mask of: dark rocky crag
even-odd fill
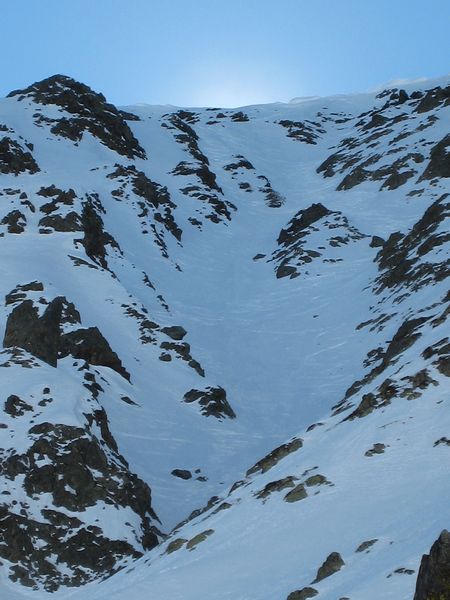
[[[2,539],[0,543],[0,557],[9,562],[11,579],[33,588],[41,586],[51,592],[62,586],[77,586],[104,575],[109,575],[116,571],[121,560],[127,557],[138,558],[144,551],[158,544],[160,533],[153,524],[157,518],[152,509],[150,488],[130,471],[109,431],[105,411],[98,409],[87,415],[84,427],[80,427],[44,422],[32,426],[28,433],[31,443],[28,450],[19,454],[12,448],[3,448],[0,453],[0,474],[11,487],[22,480],[28,502],[8,504],[7,495],[0,506],[2,525]],[[109,537],[100,526],[86,524],[84,514],[87,508],[102,505],[127,509],[140,526],[134,530],[135,543]],[[33,408],[16,397],[10,396],[4,408],[13,419],[23,418],[25,411],[33,412]],[[32,512],[33,502],[49,495],[53,499],[49,508],[42,508],[39,516]],[[63,571],[57,566],[60,562],[67,566]]]
[[[83,415],[79,425],[45,421],[45,408],[55,402],[65,403],[57,389],[52,394],[49,386],[43,389],[40,402],[33,393],[25,399],[16,394],[10,394],[4,403],[4,426],[14,435],[15,429],[22,431],[25,425],[27,433],[21,442],[28,443],[28,448],[19,452],[12,446],[0,449],[0,483],[4,486],[0,511],[3,535],[0,544],[0,556],[9,564],[9,578],[26,586],[54,591],[60,586],[77,586],[116,571],[124,558],[138,558],[144,551],[157,545],[161,536],[154,523],[158,521],[151,504],[150,487],[131,472],[109,429],[107,414],[98,399],[103,390],[97,379],[99,375],[90,365],[100,365],[111,368],[128,380],[130,376],[97,327],[75,328],[82,323],[79,312],[65,297],[59,296],[48,302],[40,298],[45,307],[42,312],[27,295],[45,292],[42,283],[36,281],[18,286],[7,295],[5,305],[14,307],[7,320],[3,346],[12,353],[9,366],[16,368],[40,366],[31,362],[20,362],[15,358],[20,349],[44,362],[42,378],[47,373],[45,363],[56,368],[58,360],[70,355],[79,362],[80,389],[85,391],[77,400],[77,410]],[[87,509],[104,505],[103,510],[120,509],[127,511],[124,533],[128,527],[131,533],[119,540],[113,537],[99,524],[93,524],[91,518],[85,516]],[[10,501],[11,489],[22,485],[27,501]],[[50,498],[50,503],[40,504],[40,498]]]
[[[40,171],[39,167],[28,148],[26,151],[21,144],[9,137],[5,136],[0,141],[0,173],[5,174],[11,173],[15,175],[26,172],[33,174]]]
[[[414,600],[450,600],[450,533],[445,529],[436,541],[432,546],[429,554],[423,556],[418,575],[415,593]]]
[[[7,97],[16,97],[20,101],[28,98],[38,104],[58,106],[72,116],[52,119],[45,118],[44,122],[50,124],[52,133],[65,137],[75,142],[79,142],[85,132],[89,132],[109,148],[128,158],[145,158],[145,153],[126,122],[126,118],[136,119],[136,117],[121,112],[114,106],[108,103],[103,95],[95,92],[86,85],[78,82],[69,77],[62,75],[55,75],[22,89],[13,91]],[[42,122],[38,113],[36,117],[37,125]]]
[[[3,344],[4,348],[16,347],[21,348],[50,365],[56,368],[58,358],[63,358],[70,355],[75,358],[85,360],[88,364],[106,366],[116,371],[128,380],[131,378],[119,359],[97,327],[82,328],[63,334],[62,325],[68,322],[81,324],[80,315],[72,303],[68,302],[65,297],[57,297],[50,302],[41,316],[31,300],[27,299],[14,307],[7,320]]]

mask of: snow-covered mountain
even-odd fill
[[[320,98],[235,109],[190,109],[139,105],[118,109],[85,85],[58,74],[0,100],[0,260],[2,412],[0,416],[1,516],[0,559],[2,599],[34,598],[196,600],[413,599],[420,560],[450,521],[450,382],[450,290],[450,77],[377,93]]]

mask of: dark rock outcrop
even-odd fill
[[[261,175],[257,177],[265,183],[258,189],[265,195],[266,205],[271,208],[280,208],[285,202],[285,197],[274,189],[270,181],[267,177]]]
[[[90,364],[104,366],[108,367],[116,371],[126,379],[130,381],[130,375],[123,366],[118,356],[111,348],[109,344],[97,327],[84,328],[62,335],[59,342],[59,352],[58,356],[61,358],[70,355],[75,358],[84,360]]]
[[[52,366],[56,367],[58,358],[63,358],[69,355],[93,365],[105,366],[114,370],[128,380],[130,376],[122,364],[119,358],[97,327],[81,328],[62,335],[62,325],[66,323],[77,324],[81,323],[79,314],[72,303],[68,302],[66,298],[62,296],[54,299],[49,303],[41,317],[32,300],[25,300],[14,307],[7,320],[3,344],[5,348],[16,347],[21,348]]]
[[[184,338],[187,333],[185,329],[183,327],[179,326],[172,326],[168,327],[164,327],[160,330],[173,340],[180,341]]]
[[[204,377],[205,373],[202,367],[199,362],[192,357],[191,353],[191,349],[190,345],[186,342],[168,341],[163,341],[160,345],[161,350],[169,351],[173,351],[180,359],[184,361],[202,377]],[[204,392],[200,392],[200,396],[204,394]],[[198,392],[198,390],[190,390],[194,391]],[[188,402],[194,400],[186,400]]]
[[[254,170],[254,167],[251,162],[247,160],[244,156],[238,154],[233,156],[237,161],[232,163],[227,164],[224,168],[226,171],[236,171],[240,169]]]
[[[10,395],[7,399],[4,405],[4,412],[8,414],[13,417],[18,417],[23,416],[26,412],[34,410],[31,406],[16,395]]]
[[[288,595],[287,600],[306,600],[310,598],[312,598],[318,595],[318,591],[315,589],[311,587],[305,587],[300,590],[296,590]]]
[[[192,478],[192,474],[189,470],[181,469],[175,469],[170,473],[174,476],[180,478],[184,480],[188,480]]]
[[[193,550],[198,544],[203,542],[204,541],[211,535],[214,533],[214,529],[208,529],[196,535],[187,542],[186,547],[189,550]]]
[[[372,236],[370,244],[369,244],[371,248],[376,248],[383,247],[385,243],[385,240],[382,238],[378,236]]]
[[[40,170],[30,151],[26,150],[16,141],[8,137],[3,137],[0,141],[0,173],[17,175],[26,172],[33,174],[40,171]]]
[[[301,500],[306,498],[308,495],[306,490],[304,484],[301,483],[296,486],[290,491],[285,495],[284,500],[289,503],[293,503]]]
[[[439,86],[438,87],[428,90],[420,99],[414,111],[420,114],[421,113],[427,112],[436,108],[442,105],[450,105],[450,86],[443,88]]]
[[[90,200],[83,204],[83,208],[81,216],[81,224],[84,235],[82,243],[88,256],[95,262],[96,262],[106,269],[108,268],[106,257],[106,245],[118,247],[115,241],[108,233],[104,231],[103,225],[103,221],[94,207],[93,202]]]
[[[166,549],[166,553],[169,554],[179,550],[181,548],[186,544],[188,540],[184,538],[177,538],[175,539],[169,543]]]
[[[379,540],[377,539],[373,539],[362,542],[356,549],[355,552],[357,553],[368,552],[371,547]]]
[[[236,416],[233,410],[227,400],[226,391],[221,387],[208,387],[204,390],[191,389],[184,396],[184,401],[187,403],[197,402],[201,408],[201,413],[206,416],[213,416],[219,419],[227,417],[228,418],[234,419]]]
[[[231,120],[235,122],[248,122],[249,120],[249,116],[241,111],[239,111],[231,115]]]
[[[27,221],[25,215],[19,210],[16,209],[11,211],[2,219],[1,223],[7,226],[8,230],[8,233],[19,234],[24,232]]]
[[[83,230],[79,215],[75,211],[71,211],[65,215],[55,214],[51,214],[44,217],[39,221],[39,227],[50,228],[59,232],[77,232]]]
[[[53,198],[49,203],[45,204],[41,207],[41,211],[47,214],[54,211],[58,206],[62,204],[71,206],[76,198],[76,194],[72,188],[66,191],[65,191],[57,187],[53,184],[47,187],[41,187],[37,194],[39,196],[46,198]]]
[[[414,600],[450,600],[450,534],[447,530],[443,530],[436,542],[432,545],[429,555],[423,555],[418,575],[415,593]]]
[[[276,448],[260,460],[247,471],[246,477],[258,472],[264,473],[269,470],[285,457],[301,448],[303,445],[303,441],[298,438],[294,438],[293,440]]]
[[[32,300],[26,300],[14,308],[7,320],[3,343],[3,347],[7,348],[16,346],[23,349],[52,366],[56,366],[58,354],[60,335],[60,324],[64,298],[59,296],[49,304],[40,318],[37,309],[33,304]]]
[[[37,291],[42,292],[44,289],[42,282],[37,281],[33,281],[26,284],[20,284],[5,296],[5,305],[7,306],[18,302],[26,299],[27,295],[26,292],[33,291]]]
[[[372,393],[367,393],[362,396],[362,399],[356,409],[345,418],[344,421],[351,420],[364,417],[373,412],[378,406],[378,402],[376,396]]]
[[[313,583],[317,583],[326,578],[334,574],[340,570],[345,564],[340,554],[336,552],[332,552],[326,559],[323,564],[319,568],[316,577]]]
[[[365,456],[369,457],[380,454],[383,454],[386,447],[385,444],[381,443],[375,443],[370,449],[365,452]]]
[[[432,148],[430,155],[430,160],[419,181],[432,179],[436,177],[443,177],[447,178],[450,177],[450,134],[448,134]]]
[[[264,488],[255,494],[258,499],[265,499],[270,496],[274,492],[281,491],[287,488],[291,488],[295,486],[295,481],[297,478],[293,476],[288,476],[282,479],[270,482],[266,484]]]
[[[330,212],[325,206],[320,203],[316,203],[305,209],[298,212],[290,222],[288,228],[281,230],[277,241],[279,245],[284,245],[291,244],[297,240],[307,228],[324,217],[330,214]]]
[[[325,133],[325,130],[316,123],[310,121],[306,122],[300,122],[288,120],[280,120],[279,124],[288,130],[287,137],[309,144],[317,144],[316,140],[319,138],[319,134]]]

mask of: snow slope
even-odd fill
[[[2,326],[12,341],[5,344],[4,397],[18,396],[29,408],[14,403],[2,418],[4,523],[15,552],[0,551],[4,563],[1,582],[7,598],[46,598],[49,589],[55,598],[121,598],[270,600],[283,599],[295,590],[312,586],[323,599],[412,598],[420,558],[448,522],[449,371],[448,310],[449,234],[449,81],[430,81],[380,93],[315,99],[231,110],[136,106],[119,111],[71,80],[59,76],[0,101],[1,134],[18,143],[0,151],[2,206]],[[56,323],[54,365],[48,363],[49,342],[32,336],[20,341],[9,316],[27,300],[40,317],[63,295],[63,318]],[[58,456],[40,448],[31,429],[46,422],[64,432]],[[103,457],[100,470],[73,451],[72,428],[81,428]],[[333,552],[339,552],[345,565],[331,577],[312,583],[321,564]],[[212,498],[206,511],[164,536]],[[87,339],[86,328],[98,328],[103,341]],[[51,484],[41,467],[57,464]],[[65,515],[57,528],[46,510]],[[152,496],[133,494],[149,484]],[[96,580],[78,591],[65,587]],[[190,472],[182,478],[170,474],[175,468]],[[98,580],[125,565],[121,571],[105,581]],[[358,553],[361,542],[378,540]],[[30,320],[19,320],[19,330],[30,326]],[[92,554],[99,535],[105,542]],[[92,493],[83,497],[87,479]]]

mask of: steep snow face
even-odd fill
[[[450,443],[448,407],[450,345],[448,331],[450,98],[449,81],[426,82],[380,93],[224,110],[136,106],[118,110],[84,85],[59,75],[14,93],[0,102],[1,265],[4,391],[4,416],[0,419],[2,518],[6,535],[0,545],[3,585],[11,598],[46,596],[84,598],[195,598],[271,600],[302,598],[412,599],[420,558],[449,521],[446,457]],[[63,589],[115,573],[121,573],[75,592]],[[35,590],[26,592],[11,579]]]

